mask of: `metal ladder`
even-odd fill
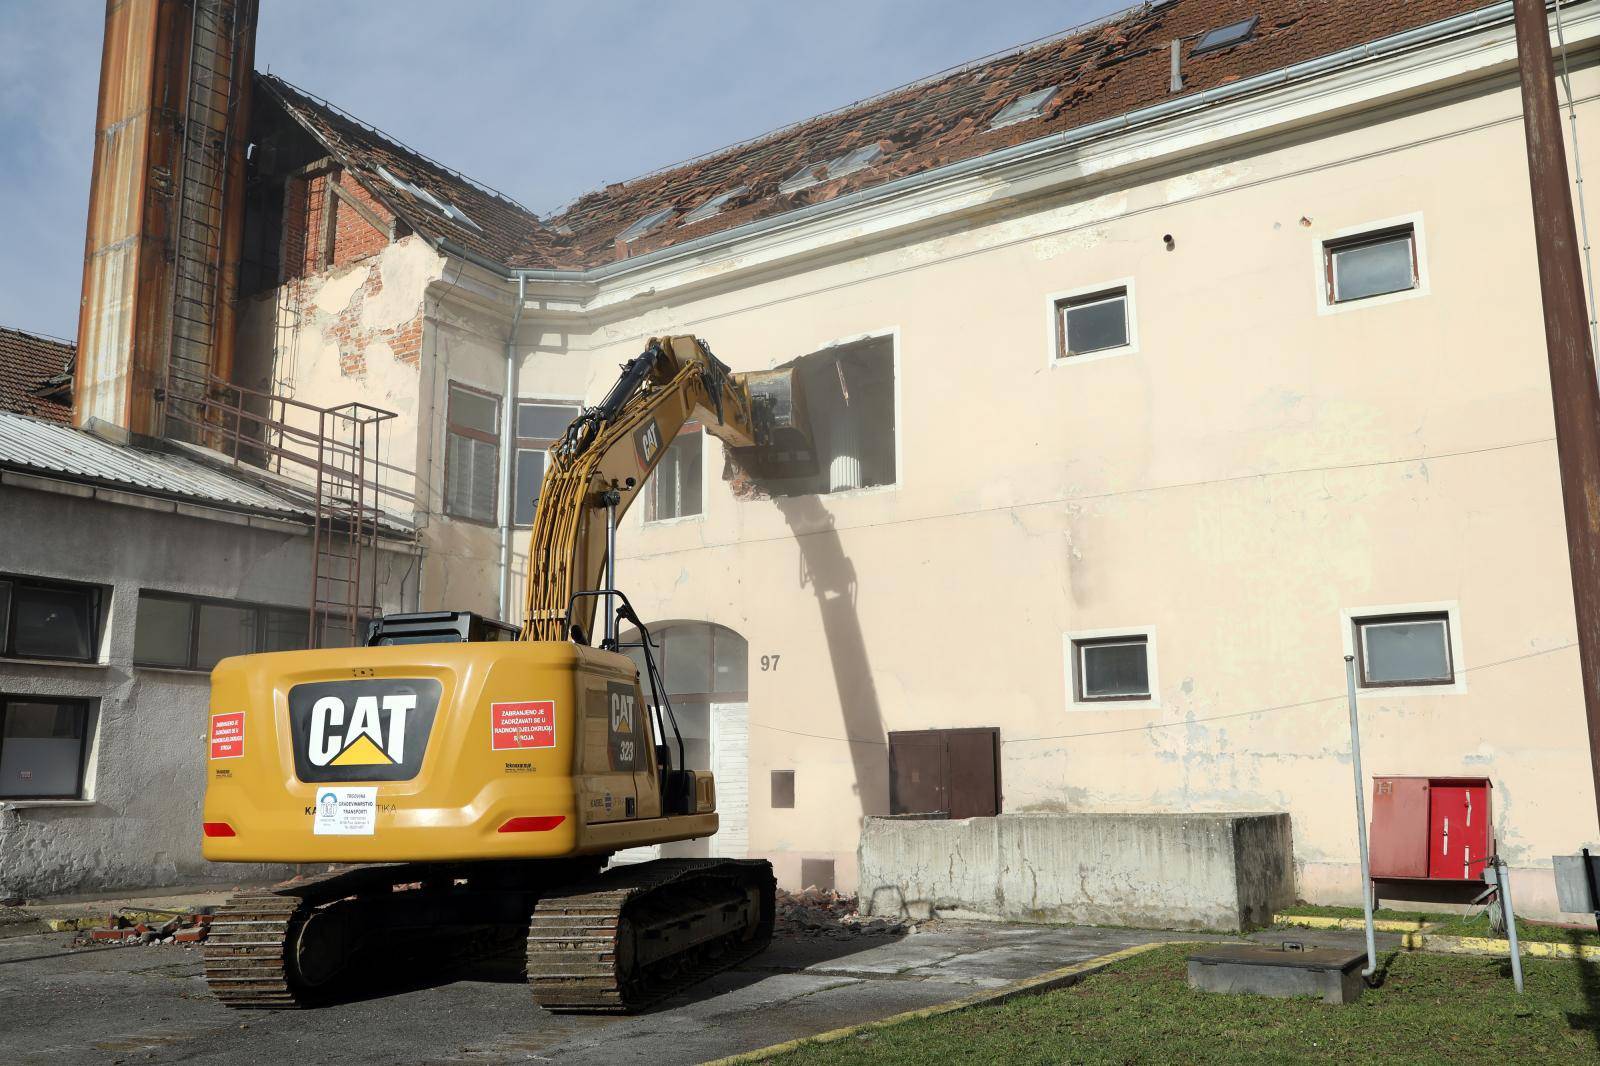
[[[317,441],[313,567],[308,641],[311,648],[362,644],[362,607],[367,606],[369,618],[376,606],[377,548],[381,510],[379,499],[381,424],[394,415],[364,404],[352,403],[323,411]]]
[[[178,183],[171,352],[169,361],[167,405],[181,404],[192,409],[202,400],[211,374],[222,269],[223,202],[226,193],[229,146],[233,134],[229,117],[234,99],[239,26],[235,0],[195,0],[183,128],[182,174]]]

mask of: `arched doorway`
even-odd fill
[[[724,626],[703,622],[667,622],[651,626],[655,659],[665,684],[682,739],[687,768],[710,770],[715,777],[720,826],[716,836],[708,840],[686,841],[618,853],[615,862],[641,861],[658,856],[700,856],[745,857],[748,849],[748,644],[740,634]],[[645,677],[642,649],[625,648]],[[621,635],[623,644],[638,644],[639,632],[630,629]],[[648,681],[640,684],[647,702],[652,698]],[[664,739],[676,745],[670,734]]]

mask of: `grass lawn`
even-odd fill
[[[775,1060],[783,1066],[834,1064],[1285,1062],[1306,1061],[1440,1063],[1593,1063],[1600,1059],[1600,964],[1560,960],[1526,960],[1526,994],[1517,997],[1503,960],[1404,953],[1388,958],[1387,981],[1350,1006],[1331,1006],[1309,998],[1289,1000],[1195,992],[1186,986],[1186,959],[1191,946],[1177,945],[1153,950],[1062,990],[868,1032],[827,1044],[809,1045]]]
[[[1431,924],[1428,932],[1435,935],[1496,938],[1504,938],[1491,930],[1487,916],[1481,913],[1475,916],[1390,910],[1381,907],[1375,914],[1376,919],[1420,920]],[[1529,922],[1519,918],[1516,924],[1520,940],[1590,945],[1600,945],[1600,932],[1568,929],[1560,926]],[[1363,915],[1361,908],[1354,907],[1297,904],[1279,910],[1280,915],[1321,916],[1360,920]]]

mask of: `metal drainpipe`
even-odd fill
[[[500,540],[498,614],[501,621],[510,621],[512,537],[515,502],[513,498],[514,485],[515,429],[517,379],[516,339],[525,300],[526,278],[519,275],[517,299],[507,341],[505,383],[502,405]]]
[[[1362,971],[1363,978],[1371,978],[1377,970],[1372,884],[1370,870],[1365,803],[1365,792],[1361,761],[1359,724],[1354,657],[1348,654],[1345,658],[1347,681],[1347,697],[1350,721],[1352,762],[1354,775],[1365,933],[1368,963]]]

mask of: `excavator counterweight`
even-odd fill
[[[554,1010],[629,1011],[762,949],[772,931],[774,880],[768,862],[730,859],[661,859],[604,870],[616,851],[713,836],[719,826],[713,776],[684,764],[684,747],[651,652],[649,632],[612,580],[616,525],[683,424],[696,418],[754,468],[797,469],[812,461],[802,399],[790,371],[736,376],[693,336],[652,340],[597,406],[583,410],[551,452],[533,523],[526,608],[520,632],[458,611],[392,616],[373,624],[367,647],[246,655],[225,660],[213,670],[203,854],[212,861],[319,864],[324,872],[232,898],[213,921],[205,951],[207,982],[221,1001],[236,1006],[290,1008],[361,990],[363,978],[433,945],[454,952],[502,953],[516,945],[536,1001]],[[645,677],[618,645],[619,619],[641,633]],[[604,605],[604,638],[589,646],[598,605]]]

